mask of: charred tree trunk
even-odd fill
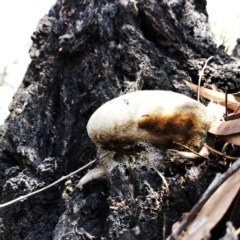
[[[194,0],[158,1],[111,0],[97,1],[58,0],[47,16],[43,17],[32,36],[33,43],[30,52],[32,60],[22,83],[14,97],[9,109],[10,114],[0,132],[0,199],[3,203],[45,186],[85,164],[96,157],[97,149],[87,136],[86,125],[92,113],[105,102],[116,97],[125,92],[142,88],[153,90],[158,89],[174,91],[193,96],[192,92],[181,82],[184,78],[197,84],[198,73],[202,68],[206,59],[213,56],[204,77],[220,87],[239,88],[240,74],[234,61],[220,49],[217,49],[210,35],[205,1]],[[118,156],[119,165],[107,177],[87,183],[82,190],[71,191],[86,171],[70,179],[72,186],[67,186],[63,183],[44,192],[0,210],[0,239],[89,239],[94,236],[99,239],[116,239],[119,234],[119,239],[164,239],[170,234],[172,224],[178,220],[183,212],[189,211],[214,177],[215,169],[194,164],[186,165],[180,162],[173,162],[165,150],[152,149],[153,157],[160,160],[159,170],[165,173],[165,177],[170,184],[170,193],[167,193],[162,181],[154,171],[140,164],[139,155],[135,154],[135,164],[130,155],[125,157],[132,163],[127,164]],[[122,233],[122,229],[134,229]],[[137,232],[138,236],[132,237]]]

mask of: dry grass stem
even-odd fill
[[[239,157],[237,157],[229,156],[224,153],[220,152],[209,146],[205,143],[204,146],[210,150],[210,151],[215,153],[221,156],[222,156],[227,159],[235,161],[239,159]]]
[[[199,74],[198,85],[198,94],[197,99],[199,102],[200,90],[201,80],[204,75],[204,71],[206,67],[208,62],[214,57],[212,56],[210,57],[206,60],[204,65],[202,69]]]
[[[173,142],[176,144],[190,151],[198,156],[207,160],[211,160],[207,157],[205,156],[203,156],[197,152],[190,148],[189,147],[177,142]]]
[[[2,208],[13,204],[14,203],[19,202],[19,201],[27,199],[27,198],[37,194],[46,190],[52,187],[60,182],[65,180],[74,175],[83,170],[97,161],[97,160],[102,158],[110,153],[111,152],[107,152],[103,154],[90,162],[81,168],[80,168],[73,172],[67,175],[62,177],[56,181],[52,183],[47,186],[30,193],[19,197],[11,201],[1,204],[0,203],[0,208]]]

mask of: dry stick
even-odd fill
[[[227,109],[228,101],[228,88],[226,85],[225,90],[225,115],[224,120],[227,121],[228,121],[228,113]]]
[[[169,193],[169,186],[165,178],[156,168],[152,166],[155,171],[159,176],[162,180],[165,185],[167,193],[168,191]]]
[[[221,150],[222,153],[226,153],[227,149],[227,148],[229,145],[229,143],[227,142],[225,142]]]
[[[211,147],[206,144],[203,145],[211,151],[219,155],[224,157],[225,158],[230,159],[228,160],[233,160],[234,161],[239,159],[239,157],[234,157],[227,155],[224,153],[218,151]]]
[[[174,141],[173,143],[183,147],[184,148],[192,152],[198,156],[207,159],[205,160],[210,160],[208,157],[204,156],[203,156],[197,152],[193,150],[187,146],[184,145],[180,143]]]
[[[166,215],[167,214],[163,213],[163,227],[162,231],[163,235],[162,233],[163,236],[163,239],[166,239]]]
[[[197,203],[191,210],[188,214],[181,222],[178,226],[167,239],[168,240],[175,240],[182,231],[186,229],[191,222],[195,217],[196,215],[207,201],[219,187],[223,182],[224,182],[238,170],[240,169],[240,158],[223,174],[217,174],[215,178],[208,188]]]
[[[77,170],[73,172],[68,175],[62,177],[56,181],[47,186],[30,193],[19,197],[11,201],[1,204],[0,203],[0,208],[1,208],[5,207],[22,200],[34,195],[52,187],[62,181],[79,172],[96,162],[97,160],[102,158],[110,153],[109,151],[108,151],[90,162]]]
[[[207,64],[209,61],[210,60],[214,57],[212,56],[208,58],[205,62],[204,66],[200,72],[199,74],[198,85],[198,94],[197,99],[199,102],[200,88],[201,80],[204,75],[204,71],[207,65]]]

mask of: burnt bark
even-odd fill
[[[205,1],[193,0],[151,1],[100,0],[96,1],[58,0],[46,16],[41,19],[32,37],[33,42],[30,51],[32,61],[20,86],[9,108],[10,114],[0,132],[0,201],[6,202],[44,186],[80,167],[96,157],[97,149],[88,137],[86,129],[87,122],[92,113],[105,102],[131,90],[144,89],[154,90],[159,89],[179,92],[189,96],[196,97],[182,82],[183,78],[198,83],[198,73],[202,68],[206,59],[213,56],[204,73],[207,80],[221,88],[227,86],[231,89],[239,88],[240,77],[237,62],[229,57],[221,48],[217,48],[210,35]],[[119,156],[115,159],[120,164],[104,178],[92,181],[79,190],[73,188],[86,171],[72,178],[69,187],[63,183],[12,206],[0,209],[0,239],[90,239],[94,237],[100,239],[164,239],[170,234],[172,224],[179,220],[182,213],[189,211],[210,183],[216,172],[222,170],[221,166],[206,166],[201,163],[186,164],[181,161],[171,161],[172,157],[167,151],[147,147],[140,152],[146,152],[146,156],[139,156],[139,153],[129,153],[125,157]],[[170,193],[166,192],[165,185],[151,167],[145,166],[143,162],[148,160],[150,152],[156,159],[158,169],[164,173],[170,188]]]

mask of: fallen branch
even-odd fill
[[[0,208],[2,208],[8,206],[12,204],[20,201],[37,194],[46,190],[52,187],[60,182],[65,180],[74,175],[83,170],[94,163],[98,160],[109,154],[110,152],[108,151],[90,162],[82,167],[71,173],[65,176],[62,176],[61,178],[47,186],[30,193],[19,197],[15,199],[5,203],[1,204],[0,203]]]
[[[200,199],[191,210],[188,215],[184,218],[177,228],[173,230],[172,234],[166,239],[168,240],[175,240],[182,231],[186,229],[191,222],[195,217],[200,210],[207,201],[213,194],[223,182],[224,182],[238,170],[240,169],[240,158],[238,158],[238,160],[223,174],[217,174],[215,178],[208,188],[205,192]]]

